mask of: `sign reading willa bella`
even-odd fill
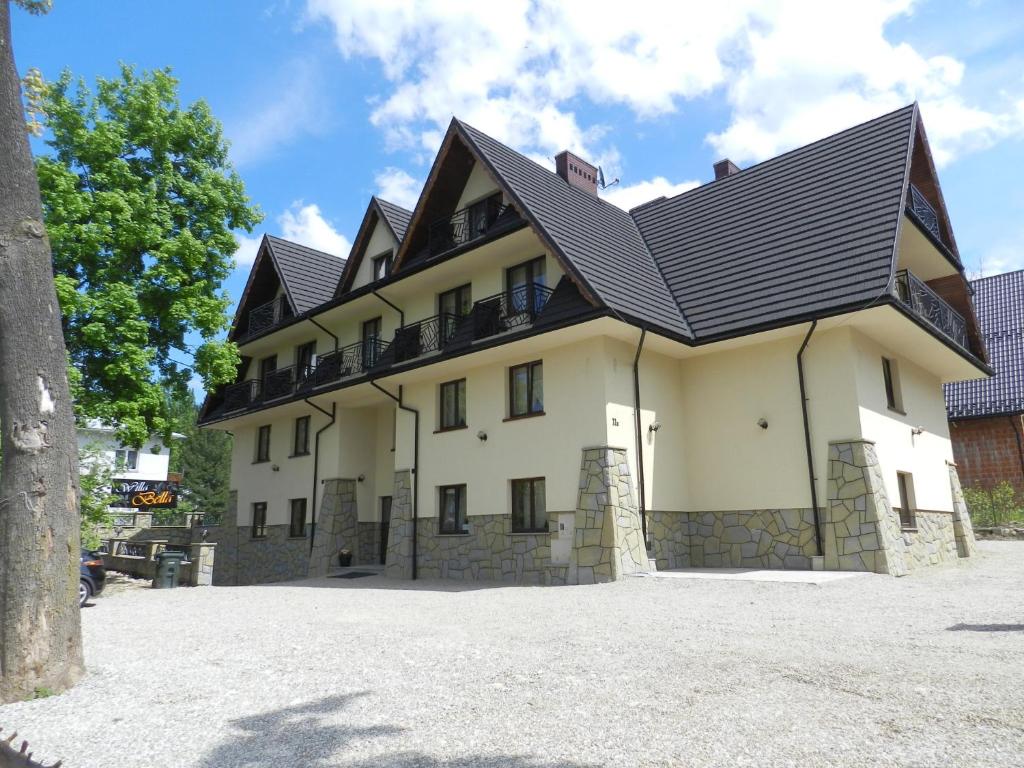
[[[119,507],[144,508],[173,508],[177,507],[178,491],[178,483],[163,481],[136,480],[113,480],[111,488],[112,494],[119,498],[112,506]]]

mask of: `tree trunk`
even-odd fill
[[[29,146],[11,40],[9,0],[0,0],[0,422],[3,459],[0,475],[0,703],[28,697],[38,690],[59,691],[70,686],[84,673],[77,590],[79,580],[78,451],[67,377],[67,360],[54,284],[49,244],[44,229],[38,184]]]

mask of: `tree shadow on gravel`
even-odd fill
[[[1024,624],[968,624],[960,623],[947,628],[948,631],[996,632],[1024,632]]]
[[[394,752],[353,760],[344,751],[355,740],[401,737],[407,729],[401,727],[379,726],[362,727],[352,724],[340,725],[324,722],[324,717],[343,710],[356,699],[367,696],[369,692],[339,695],[230,721],[230,725],[244,731],[214,748],[198,765],[202,768],[253,768],[265,766],[320,766],[343,765],[353,768],[597,768],[594,764],[563,761],[552,762],[516,755],[470,755],[447,759],[439,759],[417,751],[403,750],[399,741]]]

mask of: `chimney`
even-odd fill
[[[597,196],[597,168],[566,150],[555,156],[557,174],[570,184],[592,195]]]
[[[717,162],[713,165],[716,181],[739,172],[740,170],[730,159],[724,159]]]

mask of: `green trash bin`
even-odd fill
[[[152,583],[152,588],[159,589],[178,587],[178,579],[181,563],[184,558],[184,552],[164,550],[156,555],[157,562],[156,573]]]

